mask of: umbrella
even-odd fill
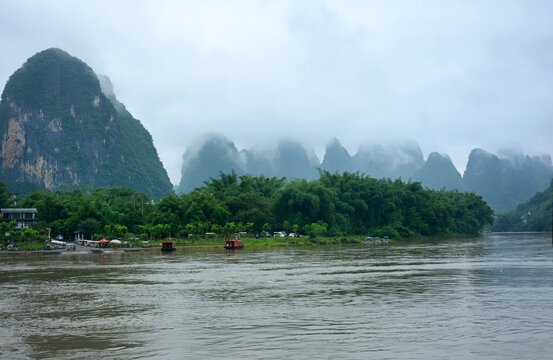
[[[110,243],[115,244],[121,244],[121,241],[116,239],[110,241],[112,242]]]
[[[107,243],[111,241],[107,240],[105,238],[99,241],[99,242],[103,243]]]

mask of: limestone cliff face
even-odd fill
[[[33,56],[11,76],[2,94],[0,106],[0,180],[8,183],[23,182],[32,183],[50,190],[86,185],[95,187],[127,185],[156,197],[164,196],[172,192],[171,184],[154,148],[150,135],[139,122],[130,115],[111,93],[110,98],[104,94],[97,76],[85,63],[59,49],[48,49]]]

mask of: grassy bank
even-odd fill
[[[304,236],[297,238],[290,237],[280,238],[242,238],[243,242],[246,247],[277,247],[330,245],[351,244],[362,244],[366,237],[361,235],[351,235],[349,236],[325,237],[314,237]],[[418,236],[407,239],[388,239],[388,244],[412,244],[435,243],[441,243],[474,237],[474,235],[458,234],[446,234],[438,236]],[[170,239],[177,245],[222,245],[229,238],[214,238],[212,239]],[[161,241],[150,241],[152,246],[159,246]]]
[[[24,251],[44,250],[45,248],[45,244],[41,242],[22,242],[16,244],[16,248],[20,249]],[[0,249],[4,250],[8,250],[8,245],[4,244],[2,244],[1,246],[0,244]]]
[[[266,247],[314,246],[324,246],[348,244],[361,244],[365,240],[365,236],[357,235],[349,236],[325,237],[314,237],[304,236],[300,237],[268,238],[256,238],[252,237],[242,238],[245,247],[257,247],[261,248]],[[449,234],[445,235],[432,237],[418,237],[400,240],[396,239],[389,239],[387,244],[403,244],[442,243],[459,239],[465,239],[473,236],[458,234]],[[218,246],[223,245],[228,238],[226,237],[217,237],[219,238],[197,239],[179,239],[171,238],[170,241],[172,241],[178,246]],[[45,250],[45,243],[24,242],[18,245],[23,250]],[[159,247],[163,240],[152,240],[147,242],[153,247]],[[143,241],[131,241],[130,243],[135,248],[143,246]]]
[[[300,246],[331,245],[363,243],[364,236],[351,236],[329,237],[320,237],[312,238],[308,236],[304,236],[302,237],[268,238],[242,238],[244,245],[248,247],[277,247]],[[170,239],[177,245],[223,245],[227,238],[215,238],[213,239]],[[162,241],[150,241],[151,246],[159,246]],[[141,243],[138,243],[133,246],[141,246]]]

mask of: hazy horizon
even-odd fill
[[[336,137],[352,156],[363,145],[411,140],[419,143],[425,158],[433,151],[449,155],[462,175],[471,149],[480,148],[496,154],[514,151],[530,155],[553,155],[553,145],[549,138],[553,132],[553,32],[551,24],[552,2],[489,1],[485,2],[435,1],[410,2],[406,1],[317,1],[205,1],[201,2],[175,1],[144,2],[126,1],[0,1],[0,42],[3,46],[3,55],[0,59],[0,84],[3,88],[9,77],[31,56],[50,47],[58,47],[87,63],[95,72],[107,75],[111,79],[116,96],[153,136],[155,146],[173,184],[179,184],[183,154],[196,140],[207,133],[220,132],[234,142],[238,150],[275,143],[281,138],[292,138],[312,147],[321,161],[327,142]]]

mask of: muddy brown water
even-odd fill
[[[69,252],[53,256],[4,254],[0,256],[0,359],[133,359],[148,358],[171,359],[284,359],[468,359],[541,359],[550,357],[553,340],[553,253],[550,234],[493,234],[483,237],[450,241],[441,244],[359,245],[298,248],[250,249],[227,251],[220,248],[188,248],[165,254],[158,250],[97,254]]]

